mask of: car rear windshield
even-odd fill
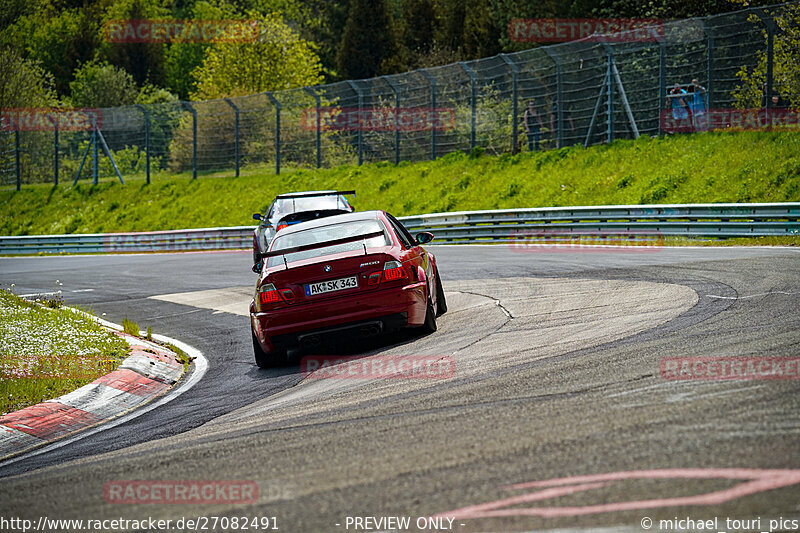
[[[309,250],[270,257],[268,261],[268,268],[283,264],[285,258],[287,262],[299,261],[339,253],[357,250],[363,250],[365,244],[367,248],[386,246],[391,245],[382,223],[376,219],[371,219],[324,225],[288,234],[278,235],[274,240],[270,250],[274,251],[361,235],[382,231],[384,235],[356,241]]]
[[[288,214],[305,211],[330,210],[341,210],[346,211],[350,210],[349,203],[342,195],[335,195],[293,198],[284,198],[276,200],[271,216],[271,220],[277,220]]]

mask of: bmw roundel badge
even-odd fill
[[[324,271],[326,272],[330,272],[332,268],[331,267],[330,265],[325,265],[323,268]]]

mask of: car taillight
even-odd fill
[[[384,264],[384,270],[381,272],[375,272],[371,273],[368,279],[368,285],[376,285],[382,282],[390,281],[394,281],[406,278],[407,274],[399,261],[389,261]]]
[[[270,304],[279,303],[284,301],[288,303],[294,301],[295,295],[291,289],[287,288],[279,290],[272,284],[263,284],[259,291],[259,300],[260,304]]]
[[[259,301],[262,304],[274,303],[282,301],[281,296],[273,284],[264,284],[260,289]]]
[[[288,289],[282,289],[280,292],[284,299],[288,302],[294,300],[295,296],[292,290],[287,288]]]
[[[399,262],[395,261],[389,261],[384,264],[383,281],[392,281],[404,278],[406,277],[406,273],[402,266]]]
[[[281,223],[283,224],[279,224],[276,229],[276,232],[281,230],[289,226],[287,225],[289,224]]]

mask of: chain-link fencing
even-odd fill
[[[80,127],[18,128],[0,133],[0,182],[5,186],[42,182],[131,178],[149,180],[179,172],[194,177],[220,171],[232,176],[260,166],[276,173],[288,168],[313,168],[384,161],[394,163],[425,160],[478,148],[494,154],[609,142],[615,139],[664,134],[664,118],[674,112],[670,92],[675,83],[685,87],[696,78],[705,109],[733,107],[743,83],[741,72],[752,72],[766,62],[764,107],[771,106],[774,41],[782,30],[774,21],[799,7],[797,2],[715,16],[677,21],[653,27],[645,38],[623,40],[592,38],[388,76],[271,92],[220,100],[132,106],[90,111]]]

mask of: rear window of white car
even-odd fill
[[[270,250],[274,251],[372,233],[380,231],[385,235],[356,241],[309,250],[270,257],[267,266],[271,267],[283,264],[285,258],[287,262],[298,261],[355,250],[363,250],[365,245],[369,248],[387,246],[391,244],[382,223],[376,219],[370,219],[320,226],[283,235],[279,234],[274,240]]]

